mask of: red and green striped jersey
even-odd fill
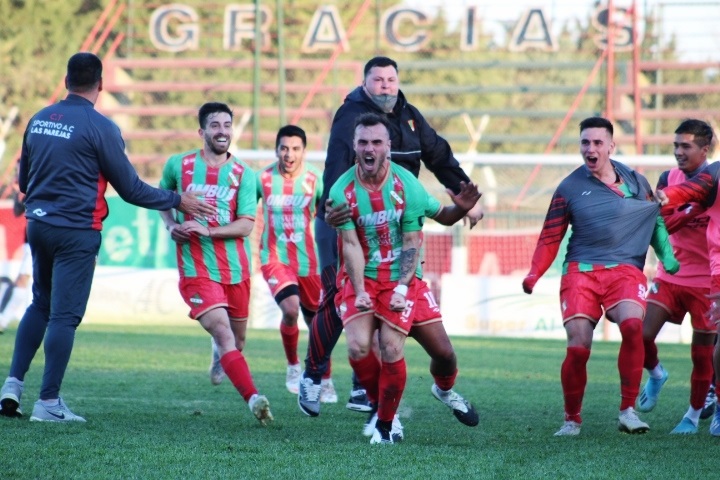
[[[255,188],[255,174],[248,165],[236,157],[232,157],[225,163],[216,168],[210,167],[203,161],[200,149],[171,156],[165,165],[160,185],[163,188],[180,192],[191,191],[204,191],[204,200],[217,208],[217,214],[209,218],[194,218],[200,223],[209,227],[214,227],[226,225],[242,217],[255,218],[257,200]],[[251,266],[251,250],[249,240],[243,237],[224,239],[193,235],[189,243],[177,245],[177,258],[180,275],[186,277],[201,277],[225,284],[235,284],[250,278]],[[178,211],[178,222],[186,221],[185,215]]]
[[[357,167],[351,169],[341,176],[330,190],[330,198],[334,204],[347,203],[352,211],[351,219],[339,227],[342,230],[356,229],[366,262],[364,276],[380,282],[395,281],[399,280],[399,264],[395,261],[402,251],[402,237],[405,232],[421,231],[424,220],[428,194],[418,180],[406,169],[390,162],[390,172],[385,182],[375,190],[369,191],[360,182],[357,176]]]
[[[316,168],[305,163],[295,178],[287,178],[282,175],[277,162],[257,173],[257,196],[262,199],[264,206],[263,211],[264,227],[260,242],[260,260],[263,265],[277,262],[289,266],[301,277],[319,274],[319,265],[313,230],[313,222],[323,188],[322,175]]]

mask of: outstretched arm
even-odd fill
[[[539,279],[548,269],[557,255],[560,245],[569,225],[569,214],[565,199],[556,191],[553,197],[545,219],[531,263],[531,269],[523,281],[522,285],[525,293],[531,294],[536,283]]]
[[[717,189],[717,182],[713,173],[707,168],[690,179],[680,184],[669,186],[661,190],[657,189],[656,196],[662,207],[677,207],[687,203],[696,202],[705,205]]]
[[[454,224],[465,216],[472,209],[477,205],[482,195],[477,186],[473,183],[460,182],[460,192],[456,195],[449,187],[446,191],[453,201],[453,205],[444,207],[433,216],[434,220],[443,225],[449,226]]]

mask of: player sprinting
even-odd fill
[[[444,327],[440,308],[429,286],[423,279],[422,262],[418,262],[414,279],[411,284],[415,293],[414,299],[407,300],[407,307],[403,315],[413,320],[409,335],[417,341],[431,358],[430,371],[434,381],[431,390],[432,395],[448,407],[462,424],[473,427],[479,424],[479,416],[473,405],[454,389],[458,371],[457,357],[451,342]],[[425,216],[432,219],[445,226],[451,226],[463,218],[479,201],[481,194],[473,183],[460,182],[460,191],[457,195],[447,188],[447,192],[453,201],[453,205],[443,207],[438,200],[428,194],[426,198]],[[364,436],[372,436],[377,422],[377,411],[373,410],[363,430]],[[403,428],[398,418],[394,418],[391,431],[392,440],[404,438]],[[367,393],[373,405],[377,405],[377,385],[369,387]],[[370,354],[375,356],[374,347]]]
[[[321,287],[317,248],[314,239],[313,222],[322,191],[322,176],[320,171],[305,161],[306,135],[303,129],[294,125],[287,125],[279,129],[276,138],[276,154],[278,161],[257,173],[257,196],[262,199],[264,226],[260,242],[260,257],[262,273],[282,314],[280,332],[287,361],[286,388],[292,393],[297,395],[301,369],[297,351],[299,337],[298,318],[301,311],[305,322],[309,326],[318,307]],[[337,403],[337,396],[328,370],[322,378],[320,400],[326,403]]]
[[[178,213],[177,220],[171,211],[160,212],[163,220],[177,246],[177,255],[180,277],[179,286],[182,297],[190,308],[190,317],[197,320],[212,337],[217,347],[222,368],[262,425],[273,420],[268,399],[256,389],[247,363],[242,353],[245,341],[249,305],[251,258],[250,243],[246,240],[254,225],[256,209],[256,176],[248,165],[228,152],[232,135],[232,112],[227,105],[220,103],[206,103],[199,110],[199,135],[203,140],[203,148],[171,156],[165,165],[160,186],[165,189],[183,191],[203,190],[206,202],[217,207],[217,214],[207,218],[188,217]]]

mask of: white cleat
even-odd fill
[[[302,371],[299,363],[295,365],[288,365],[287,369],[286,378],[286,387],[289,392],[293,394],[297,395],[299,390],[299,383]]]
[[[618,427],[621,432],[632,434],[641,434],[646,433],[650,429],[647,423],[641,421],[632,407],[630,407],[620,412],[618,419]]]
[[[559,437],[564,436],[576,436],[580,434],[581,424],[574,421],[565,421],[563,425],[554,435]]]
[[[329,379],[322,379],[321,381],[320,402],[325,403],[337,403],[338,398],[332,379],[328,378]]]

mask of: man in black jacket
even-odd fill
[[[318,311],[312,322],[304,373],[300,383],[298,403],[304,413],[311,416],[319,415],[320,379],[327,369],[331,353],[342,331],[342,323],[335,309],[333,298],[337,291],[335,283],[338,257],[337,234],[333,226],[342,222],[349,213],[349,209],[332,209],[325,205],[330,189],[338,178],[355,163],[355,154],[353,143],[355,119],[361,114],[371,112],[385,115],[390,125],[391,149],[391,158],[393,162],[402,166],[418,177],[422,162],[446,188],[450,188],[456,195],[460,190],[460,182],[471,182],[457,161],[448,143],[428,124],[417,108],[408,103],[399,88],[398,66],[395,61],[386,57],[374,57],[365,65],[363,84],[349,93],[333,119],[323,177],[324,189],[315,223],[315,231],[320,260],[324,296]],[[362,387],[354,380],[350,399],[347,404],[347,408],[355,411],[368,412],[372,410]],[[471,229],[483,216],[479,202],[467,215]]]

